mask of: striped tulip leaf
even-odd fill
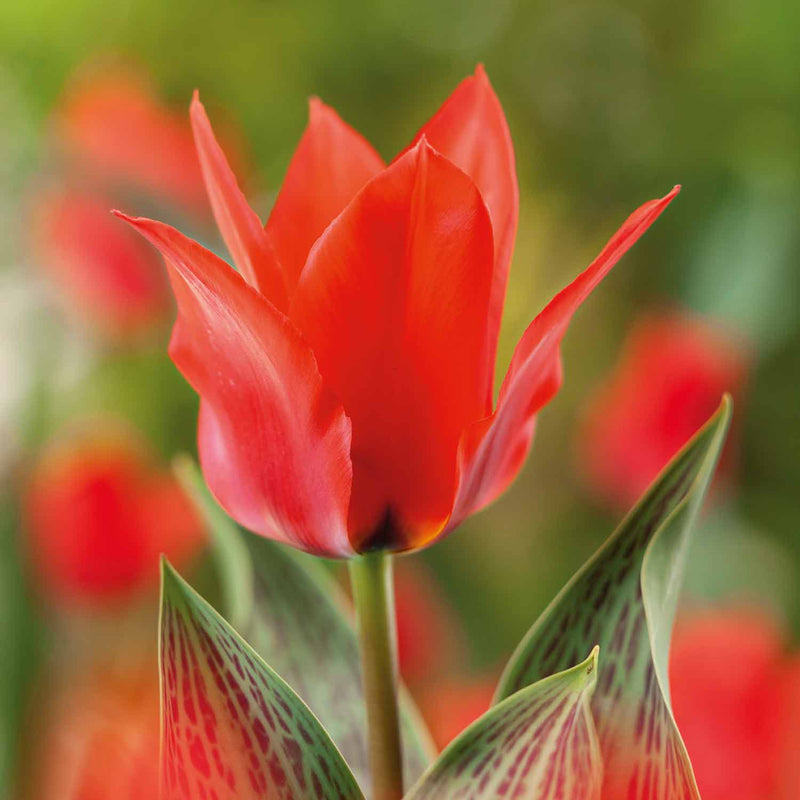
[[[228,623],[165,563],[162,572],[160,663],[162,690],[162,796],[167,800],[325,800],[363,800],[363,796],[347,764],[316,717],[290,687],[261,658]]]
[[[225,597],[236,614],[238,630],[264,659],[307,703],[340,749],[362,788],[370,785],[367,743],[366,708],[363,694],[358,643],[346,597],[318,559],[239,529],[219,508],[209,493],[197,468],[190,461],[179,465],[179,474],[198,504],[214,539]],[[416,780],[431,761],[434,751],[431,739],[408,694],[402,691],[402,711],[405,781],[408,786]],[[241,585],[246,585],[251,596],[249,602],[242,598]],[[246,617],[241,614],[247,606]]]
[[[674,720],[670,703],[667,668],[669,646],[680,581],[693,526],[723,445],[731,413],[730,399],[724,398],[721,407],[676,456],[613,535],[563,589],[530,630],[507,666],[495,698],[499,702],[573,662],[596,643],[604,653],[591,706],[604,762],[603,800],[700,800],[690,761]]]
[[[533,800],[600,800],[602,783],[602,761],[589,703],[596,686],[598,647],[579,665],[530,685],[497,704],[453,741],[407,796],[407,800],[494,800],[498,798],[529,798]]]

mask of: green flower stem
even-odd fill
[[[402,759],[398,703],[397,639],[394,601],[392,557],[380,552],[352,559],[349,563],[354,600],[356,609],[369,737],[369,754],[372,777],[372,800],[401,800],[403,793]]]

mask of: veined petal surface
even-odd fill
[[[210,252],[167,225],[144,219],[125,219],[159,249],[167,262],[179,312],[170,347],[170,356],[201,397],[199,448],[205,477],[218,500],[235,519],[253,531],[317,554],[335,557],[352,555],[346,528],[351,477],[350,456],[350,424],[337,400],[324,388],[313,354],[289,321],[230,267]]]
[[[290,317],[314,349],[325,382],[341,400],[353,424],[353,497],[350,509],[350,531],[356,550],[377,547],[404,549],[421,544],[440,530],[452,504],[458,440],[466,424],[487,414],[486,323],[494,262],[491,223],[483,200],[470,178],[423,141],[370,182],[320,238],[310,255],[290,310]]]

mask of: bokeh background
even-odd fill
[[[541,415],[532,457],[511,491],[449,540],[399,565],[401,637],[406,675],[443,742],[491,693],[491,686],[508,655],[547,602],[612,530],[642,485],[730,389],[734,394],[736,419],[723,469],[697,537],[686,584],[685,619],[701,608],[759,610],[789,659],[800,624],[800,171],[800,9],[781,0],[676,2],[425,0],[358,2],[351,0],[173,0],[31,0],[0,5],[0,797],[111,798],[108,780],[96,783],[65,766],[82,746],[99,753],[150,688],[155,625],[155,553],[163,549],[180,554],[203,579],[202,542],[168,477],[171,457],[195,450],[196,399],[165,356],[172,311],[157,261],[98,210],[113,206],[163,219],[219,249],[188,142],[188,101],[196,87],[227,144],[255,207],[265,218],[306,120],[308,95],[320,95],[390,159],[478,62],[483,62],[506,111],[518,159],[522,210],[499,352],[501,376],[517,339],[539,308],[589,262],[630,211],[681,182],[682,195],[579,312],[564,342],[564,389]],[[121,567],[110,580],[81,563],[103,558]],[[124,747],[145,734],[127,731]]]

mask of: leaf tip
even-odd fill
[[[581,680],[585,688],[593,690],[597,680],[599,657],[600,649],[599,645],[595,645],[586,660],[580,664],[575,668],[576,674]]]
[[[186,599],[188,585],[169,561],[166,555],[162,554],[160,558],[162,606],[168,604],[174,606]]]
[[[698,432],[698,437],[706,434],[717,437],[724,437],[726,433],[732,417],[733,409],[733,401],[730,393],[725,392],[722,396],[719,404],[717,408]]]

